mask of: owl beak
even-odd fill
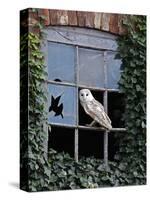
[[[85,97],[83,97],[84,102],[85,101]]]

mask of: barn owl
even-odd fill
[[[90,125],[92,125],[96,122],[100,124],[101,126],[107,130],[113,129],[112,128],[111,121],[106,113],[105,114],[104,108],[102,104],[96,100],[94,98],[90,90],[86,89],[81,89],[79,93],[80,102],[86,113],[87,114],[94,120]]]

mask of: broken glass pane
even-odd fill
[[[107,52],[107,60],[106,58],[107,62],[106,60],[107,64],[107,77],[108,75],[107,79],[108,83],[107,81],[107,87],[113,89],[111,88],[118,89],[118,82],[120,79],[120,69],[121,63],[122,63],[120,59],[115,59],[115,57],[116,53],[114,52]]]
[[[95,87],[104,87],[104,58],[103,53],[102,51],[87,49],[83,48],[79,48],[79,84],[84,85]]]
[[[71,45],[59,44],[61,43],[48,42],[48,79],[50,80],[54,80],[59,82],[63,81],[70,82],[74,82],[75,80],[75,47]]]
[[[48,122],[51,123],[57,123],[75,125],[76,123],[76,92],[76,88],[68,86],[62,86],[50,84],[48,86],[49,93],[48,100]]]
[[[125,111],[125,104],[124,95],[120,93],[119,93],[112,92],[108,93],[108,114],[112,122],[112,127],[121,127],[123,128],[125,126],[123,118],[123,114]]]

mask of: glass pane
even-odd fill
[[[58,43],[48,42],[48,79],[51,80],[63,81],[70,82],[74,82],[75,80],[75,47],[70,45],[60,44]]]
[[[48,87],[49,92],[48,105],[48,112],[49,110],[48,118],[48,122],[51,123],[55,123],[68,124],[75,125],[76,123],[76,88],[72,87],[49,84]]]
[[[108,80],[107,87],[110,88],[118,89],[118,82],[120,78],[120,72],[121,60],[119,59],[115,59],[115,57],[116,53],[114,52],[107,52],[107,67],[108,65],[107,70],[108,77],[107,80]]]
[[[104,61],[103,52],[96,50],[87,49],[83,48],[79,48],[79,83],[84,85],[96,87],[104,87]]]

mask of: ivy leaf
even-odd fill
[[[136,90],[138,91],[142,91],[141,86],[140,85],[136,85]]]
[[[146,128],[146,125],[144,121],[142,121],[142,125],[141,123],[142,128]]]

